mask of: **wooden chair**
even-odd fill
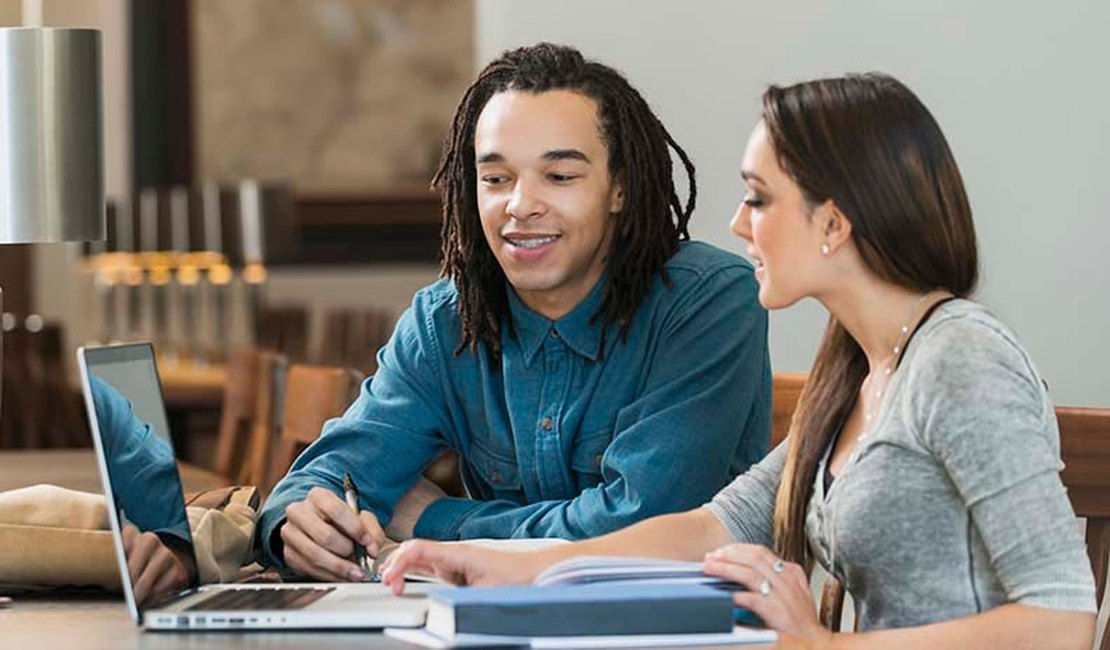
[[[17,322],[17,318],[4,318],[3,331],[3,343],[2,391],[0,395],[0,447],[10,449],[27,447],[32,441],[28,440],[37,429],[36,412],[33,404],[27,404],[28,396],[23,387],[26,380],[26,360],[29,344],[29,335]]]
[[[268,471],[263,486],[264,495],[268,494],[290,467],[297,456],[318,437],[326,421],[342,414],[355,397],[362,378],[361,373],[342,367],[295,364],[287,372],[279,439],[270,459]]]
[[[324,329],[319,348],[315,356],[322,364],[343,366],[356,368],[368,375],[377,371],[376,355],[378,351],[387,341],[391,333],[394,320],[391,313],[378,309],[364,310],[331,310],[325,316]]]
[[[216,452],[215,471],[233,483],[258,485],[264,482],[270,447],[276,435],[282,400],[279,393],[287,366],[286,358],[279,353],[251,348],[240,348],[232,351],[228,360],[228,378],[225,386]]]
[[[284,354],[293,362],[304,361],[307,357],[308,309],[301,305],[268,305],[258,309],[255,322],[255,344],[260,348],[275,350]]]
[[[254,417],[251,424],[248,457],[244,463],[240,477],[240,483],[264,486],[268,478],[271,456],[280,436],[285,399],[286,382],[289,366],[288,358],[282,354],[270,351],[260,353],[258,361],[256,399]]]
[[[259,350],[252,348],[239,348],[231,351],[227,363],[227,382],[224,389],[214,468],[217,473],[233,481],[237,480],[246,455],[246,442],[249,437],[249,426],[253,419],[255,409]]]
[[[794,373],[774,372],[773,377],[772,404],[772,427],[771,448],[776,446],[787,436],[792,418],[808,375],[804,373]]]
[[[39,400],[45,407],[42,414],[41,447],[57,448],[90,447],[92,439],[80,394],[72,389],[66,361],[63,326],[55,322],[45,322],[38,330],[31,333],[31,353],[28,370],[33,373],[33,384],[39,393]]]
[[[1086,519],[1086,541],[1096,585],[1096,601],[1101,609],[1104,599],[1110,549],[1110,408],[1056,407],[1056,414],[1060,432],[1061,452],[1065,467],[1061,475],[1076,515]],[[1110,624],[1098,644],[1099,650],[1110,650]]]
[[[92,444],[80,394],[71,387],[65,361],[63,328],[57,322],[44,322],[38,317],[24,318],[13,316],[6,319],[3,345],[7,354],[4,360],[2,390],[0,401],[0,447],[32,449],[86,447]]]

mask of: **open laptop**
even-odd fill
[[[394,597],[386,586],[372,583],[199,584],[181,585],[153,601],[137,603],[125,549],[123,528],[133,526],[140,532],[153,532],[166,547],[197,565],[152,346],[148,343],[133,344],[79,349],[77,354],[85,400],[105,492],[126,602],[135,622],[150,630],[313,629],[420,627],[425,621],[427,584],[410,584],[404,596]]]

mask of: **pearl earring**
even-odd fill
[[[821,251],[823,255],[828,256],[830,253],[830,249],[829,245],[826,243],[821,245]]]

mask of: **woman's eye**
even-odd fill
[[[748,195],[743,198],[742,202],[746,205],[753,208],[757,208],[763,206],[763,200],[753,195]]]

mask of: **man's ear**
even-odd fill
[[[618,181],[613,183],[610,193],[609,200],[609,214],[616,214],[622,212],[625,204],[625,196],[623,187],[623,183]]]
[[[829,246],[830,252],[834,252],[850,241],[852,232],[852,224],[833,201],[829,199],[819,206],[817,212],[824,238],[824,243]]]

